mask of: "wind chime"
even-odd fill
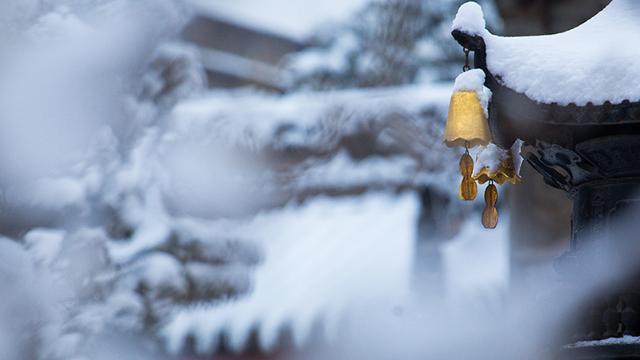
[[[475,200],[478,191],[476,185],[488,183],[484,193],[485,206],[482,216],[482,223],[485,228],[492,229],[498,225],[498,213],[496,205],[498,200],[498,191],[495,183],[501,185],[508,181],[515,184],[521,180],[515,169],[512,152],[502,150],[504,158],[500,160],[500,164],[497,169],[493,169],[488,166],[483,167],[474,175],[474,161],[468,149],[478,146],[487,146],[492,142],[492,138],[488,123],[487,112],[482,103],[477,89],[475,90],[457,90],[452,94],[446,126],[444,143],[450,147],[464,147],[465,151],[460,160],[459,165],[462,178],[459,188],[459,196],[462,200],[469,201]],[[471,70],[469,63],[469,50],[464,48],[465,58],[465,64],[463,68],[463,73]]]

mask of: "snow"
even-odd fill
[[[211,294],[222,293],[229,289],[235,289],[239,292],[244,292],[249,290],[250,282],[249,275],[247,272],[247,267],[237,264],[231,264],[224,267],[198,262],[191,262],[186,264],[186,270],[191,281],[197,289],[200,294]]]
[[[486,27],[483,11],[480,5],[475,2],[467,2],[461,5],[452,24],[452,30],[458,30],[473,35],[482,35]]]
[[[63,178],[47,178],[39,179],[32,183],[28,183],[10,187],[8,191],[10,199],[16,197],[15,202],[19,202],[23,201],[29,205],[34,206],[38,206],[49,209],[60,210],[66,207],[73,206],[79,206],[86,198],[85,184],[81,181],[77,179],[69,177]]]
[[[519,176],[522,162],[524,160],[521,154],[521,148],[524,141],[517,139],[510,149],[506,150],[501,148],[495,144],[491,143],[486,146],[480,146],[476,154],[476,159],[474,163],[474,169],[473,174],[474,176],[484,168],[488,168],[491,173],[496,172],[499,168],[502,161],[506,159],[511,155],[514,164],[515,174]]]
[[[265,245],[265,263],[258,268],[252,293],[236,301],[223,302],[211,307],[188,307],[175,312],[163,332],[169,349],[174,353],[179,352],[188,334],[195,336],[197,349],[203,353],[215,349],[218,336],[223,333],[227,335],[233,349],[239,351],[244,348],[250,331],[257,330],[260,346],[266,351],[276,346],[281,331],[288,327],[292,330],[296,345],[301,346],[306,342],[313,326],[320,322],[327,338],[335,337],[334,329],[347,308],[367,299],[394,296],[402,298],[409,293],[410,266],[419,206],[417,195],[411,194],[393,195],[381,193],[369,193],[361,197],[329,198],[316,198],[300,207],[291,206],[265,213],[248,222],[238,230],[242,234],[260,239]]]
[[[139,254],[158,246],[168,239],[170,232],[170,220],[161,199],[157,188],[149,188],[147,194],[148,198],[146,203],[142,204],[134,203],[125,203],[122,210],[129,221],[136,225],[136,230],[130,241],[124,242],[111,242],[109,245],[110,255],[118,262],[126,262],[131,260]]]
[[[573,103],[579,106],[584,106],[588,104],[601,105],[608,101],[614,104],[618,104],[626,100],[633,102],[640,101],[640,91],[636,85],[640,80],[640,67],[636,66],[637,60],[640,56],[640,48],[629,45],[629,39],[640,36],[640,2],[633,0],[613,0],[605,9],[583,24],[571,30],[557,34],[541,36],[509,37],[495,36],[485,29],[479,33],[485,41],[487,48],[487,67],[500,83],[541,103],[565,105]],[[473,35],[479,32],[475,25],[479,25],[478,12],[467,5],[467,10],[462,11],[461,26],[476,24],[468,29]]]
[[[463,225],[460,232],[449,242],[443,245],[442,251],[447,297],[456,305],[474,298],[472,294],[481,294],[486,295],[499,293],[508,289],[509,283],[509,217],[503,215],[496,229],[490,230],[482,228],[479,224],[480,220],[478,214],[478,218],[468,218]]]
[[[576,348],[597,346],[618,345],[640,344],[640,337],[636,337],[627,335],[619,338],[609,338],[601,340],[585,341],[576,342],[576,343],[564,346],[567,348]]]
[[[173,174],[194,173],[185,163],[204,161],[228,169],[222,174],[212,166],[212,174],[200,174],[204,186],[185,186],[186,189],[208,188],[207,185],[218,183],[226,196],[235,192],[237,199],[251,193],[247,190],[260,185],[261,191],[254,193],[263,195],[270,185],[275,192],[288,191],[297,194],[309,188],[329,188],[340,189],[370,186],[381,188],[432,185],[444,187],[458,175],[447,159],[454,161],[455,151],[447,149],[440,141],[451,91],[451,84],[432,84],[427,85],[372,89],[356,89],[322,92],[301,92],[280,96],[251,91],[213,92],[179,104],[171,116],[171,132],[178,143],[189,140],[189,148],[200,139],[188,140],[195,134],[206,134],[206,142],[218,147],[209,146],[202,156],[177,156],[180,167],[166,166]],[[266,164],[262,170],[246,171],[238,169],[245,160],[224,146],[234,148],[260,158],[261,153],[272,153],[285,159],[294,151],[307,156],[300,162],[285,161],[286,167],[273,168]],[[373,138],[367,145],[379,151],[362,158],[356,158],[348,152],[344,144],[350,138],[364,135]],[[202,196],[211,192],[195,191],[192,196],[186,196],[190,203],[202,205]],[[174,183],[183,185],[190,183],[182,180]],[[183,194],[174,188],[172,194]],[[190,171],[181,171],[186,165]],[[251,195],[248,200],[257,200]]]
[[[522,150],[522,146],[524,145],[524,141],[520,139],[516,139],[510,150],[513,158],[514,164],[515,173],[520,176],[520,172],[522,164],[524,160],[524,158],[521,152]]]
[[[492,94],[490,90],[484,86],[485,80],[485,72],[481,69],[471,69],[473,70],[466,71],[457,76],[454,85],[454,91],[472,91],[477,93],[486,117],[488,117],[488,110]]]
[[[317,28],[328,23],[335,23],[344,21],[357,10],[372,0],[332,0],[308,2],[309,1],[281,0],[188,0],[199,12],[218,18],[222,18],[232,22],[242,24],[251,28],[270,32],[299,41],[304,41],[313,35]]]
[[[348,60],[348,54],[358,49],[358,39],[352,31],[342,31],[328,49],[320,48],[313,48],[293,54],[289,58],[287,62],[287,68],[297,74],[308,74],[316,72],[330,72],[339,73],[347,70],[349,65]]]
[[[454,85],[454,91],[474,91],[482,94],[484,86],[485,79],[485,75],[482,69],[473,69],[468,71],[464,72],[457,76]]]
[[[158,291],[172,290],[178,292],[184,291],[187,287],[186,281],[183,275],[184,270],[179,262],[175,257],[162,253],[155,253],[146,256],[138,262],[135,266],[140,273],[138,278],[152,291]]]
[[[354,89],[320,92],[298,92],[283,96],[248,91],[212,92],[204,96],[180,103],[175,110],[173,116],[176,120],[176,131],[190,131],[190,127],[206,123],[222,134],[221,138],[232,143],[241,144],[257,150],[275,144],[279,146],[305,145],[311,147],[324,147],[327,140],[320,131],[323,127],[331,126],[333,131],[352,133],[371,119],[383,118],[385,114],[397,112],[413,114],[432,109],[445,114],[451,92],[451,85],[446,83],[439,84],[371,89]],[[340,111],[345,113],[344,122],[334,123],[335,119],[329,118],[338,116]],[[286,138],[280,134],[285,129]]]
[[[0,238],[0,279],[1,277],[0,290],[3,295],[0,301],[0,316],[3,320],[0,326],[0,358],[7,359],[22,359],[27,357],[25,349],[33,350],[32,338],[38,338],[40,342],[47,345],[56,340],[57,327],[61,325],[58,313],[63,309],[60,305],[60,287],[55,285],[47,269],[34,265],[32,255],[17,242],[7,238]],[[33,324],[44,324],[35,328]]]
[[[30,254],[37,263],[41,263],[47,266],[53,265],[52,264],[60,253],[65,235],[65,231],[56,229],[32,229],[24,237],[25,244],[26,248],[30,250]]]
[[[415,160],[407,156],[397,156],[386,158],[379,156],[372,156],[360,161],[354,161],[346,152],[341,151],[326,163],[315,164],[297,179],[294,187],[303,188],[315,188],[332,187],[343,188],[361,186],[368,183],[370,187],[375,184],[386,185],[400,185],[407,184],[407,180],[416,175],[418,165]],[[309,159],[309,163],[316,163],[318,159]]]
[[[97,7],[72,0],[66,8],[43,7],[25,33],[27,48],[4,53],[0,97],[2,152],[0,179],[11,190],[4,199],[61,215],[59,221],[33,219],[33,212],[17,216],[18,233],[35,228],[24,235],[24,245],[0,238],[1,309],[0,358],[22,358],[3,353],[18,335],[36,333],[15,324],[41,324],[46,335],[33,351],[66,359],[107,358],[123,348],[107,346],[107,356],[97,357],[86,353],[92,342],[108,343],[106,333],[124,330],[127,338],[139,332],[154,338],[157,327],[165,326],[173,349],[193,330],[200,349],[211,349],[217,333],[229,334],[233,348],[242,348],[251,329],[258,329],[263,348],[274,347],[281,329],[291,327],[296,345],[304,345],[318,320],[328,340],[336,337],[338,324],[348,309],[372,298],[406,298],[419,206],[417,192],[403,193],[381,189],[356,197],[314,198],[252,217],[224,219],[219,210],[257,200],[246,183],[262,184],[272,174],[251,162],[257,157],[275,152],[298,155],[301,147],[308,151],[293,172],[299,175],[281,190],[329,186],[367,189],[371,184],[402,188],[396,184],[451,184],[447,176],[456,172],[439,140],[452,84],[314,93],[308,92],[279,96],[247,91],[207,94],[181,104],[170,116],[165,116],[177,100],[196,91],[204,82],[194,53],[176,43],[157,47],[182,19],[178,1],[97,1]],[[358,157],[341,148],[343,140],[376,128],[374,144],[385,149],[374,156]],[[252,294],[236,302],[221,300],[246,291],[252,287],[251,269],[263,256],[253,245],[254,238],[266,248],[265,263],[259,270]],[[250,161],[220,143],[251,149]],[[182,306],[184,299],[204,302],[198,306]]]
[[[497,171],[502,161],[508,158],[508,150],[505,150],[492,143],[480,148],[476,155],[476,160],[474,163],[474,169],[473,173],[474,175],[486,167],[492,172]]]

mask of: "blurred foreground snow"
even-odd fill
[[[3,191],[0,224],[6,237],[0,241],[0,276],[4,297],[0,301],[0,359],[103,359],[119,350],[134,359],[163,352],[157,341],[163,339],[174,353],[184,349],[192,336],[199,352],[214,351],[224,336],[233,350],[242,350],[255,331],[264,350],[276,347],[285,329],[299,347],[313,340],[315,328],[327,341],[338,339],[342,321],[362,304],[379,303],[391,308],[411,302],[409,282],[420,207],[419,193],[427,188],[455,197],[456,153],[440,143],[450,84],[440,84],[271,95],[252,90],[202,92],[205,82],[201,65],[191,48],[170,41],[188,16],[177,1],[70,0],[3,3],[12,21],[2,23],[0,71],[0,185]],[[473,288],[500,288],[504,277],[503,241],[488,244],[496,267],[474,281]],[[448,264],[456,264],[474,245],[461,238],[445,252]],[[462,273],[451,271],[451,294],[466,286]],[[252,282],[252,268],[263,263]]]
[[[266,262],[257,269],[254,288],[246,298],[209,307],[188,308],[176,311],[164,332],[172,353],[181,350],[187,336],[195,337],[197,351],[208,354],[219,347],[218,341],[225,336],[234,351],[244,351],[250,334],[255,330],[261,348],[266,351],[274,349],[284,332],[289,331],[298,347],[308,344],[312,328],[320,326],[323,338],[334,340],[342,317],[354,306],[363,301],[384,298],[405,302],[410,291],[409,282],[419,202],[414,194],[395,195],[372,193],[360,197],[332,198],[318,198],[300,207],[292,206],[261,214],[240,228],[242,233],[247,232],[264,242]]]
[[[416,194],[391,195],[386,193],[368,193],[362,196],[338,198],[317,198],[299,207],[291,206],[261,214],[240,226],[240,232],[262,240],[265,247],[265,263],[256,269],[255,283],[251,293],[242,299],[208,306],[197,306],[176,310],[163,332],[170,350],[178,354],[186,344],[195,342],[195,352],[206,354],[222,348],[241,353],[256,341],[261,350],[268,352],[290,340],[301,349],[319,342],[343,346],[346,329],[367,327],[367,323],[404,307],[411,311],[415,301],[410,282],[415,244],[419,203]],[[474,298],[480,296],[492,306],[499,304],[507,289],[508,276],[507,217],[496,232],[485,231],[474,218],[466,223],[461,233],[444,248],[444,256],[447,298],[453,308],[476,303]],[[427,286],[428,292],[437,290]],[[375,339],[386,343],[390,340]]]

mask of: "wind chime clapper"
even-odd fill
[[[498,198],[498,192],[494,183],[503,184],[507,181],[516,183],[520,180],[517,174],[511,154],[501,161],[499,168],[493,171],[488,167],[484,167],[474,175],[474,162],[468,149],[478,146],[486,146],[493,142],[487,118],[487,109],[483,106],[479,92],[484,90],[482,79],[479,89],[467,86],[460,86],[456,85],[456,89],[452,95],[449,107],[449,111],[445,131],[445,144],[450,147],[464,147],[465,151],[461,157],[459,165],[462,178],[459,188],[459,195],[462,200],[469,201],[474,200],[477,196],[477,183],[483,184],[489,182],[485,192],[485,208],[483,212],[482,221],[484,227],[493,229],[498,225],[498,212],[496,206]],[[465,49],[465,65],[463,69],[463,73],[471,69],[469,65],[469,50]]]

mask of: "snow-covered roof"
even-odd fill
[[[339,22],[345,20],[358,9],[372,0],[336,0],[314,1],[276,0],[188,0],[199,13],[217,18],[221,18],[253,28],[265,31],[296,40],[303,41],[310,37],[317,28],[326,23]]]
[[[540,103],[566,105],[573,103],[579,106],[588,104],[601,105],[607,102],[617,104],[627,100],[633,102],[640,101],[640,67],[637,62],[640,57],[640,49],[631,42],[640,35],[640,2],[636,0],[613,0],[604,10],[583,24],[571,30],[558,34],[539,36],[509,37],[495,36],[485,29],[483,15],[479,5],[472,2],[464,4],[459,10],[453,25],[453,30],[458,30],[473,36],[478,35],[482,37],[486,45],[487,68],[499,83]]]
[[[415,253],[416,220],[419,212],[419,198],[414,194],[369,193],[364,195],[337,199],[317,198],[300,207],[292,206],[266,212],[251,220],[233,228],[236,236],[257,238],[265,243],[265,261],[256,271],[253,289],[246,297],[209,306],[194,306],[177,309],[161,331],[169,351],[176,353],[182,350],[189,337],[195,340],[195,351],[206,354],[221,348],[242,352],[256,340],[261,350],[267,352],[281,345],[284,334],[291,334],[294,346],[314,345],[314,341],[339,345],[346,324],[357,329],[363,319],[358,319],[357,310],[378,301],[386,306],[407,305],[413,301],[411,282],[412,263]],[[442,248],[447,300],[457,304],[467,304],[472,294],[494,295],[506,289],[508,281],[508,216],[504,216],[502,225],[492,232],[479,226],[476,218],[467,219],[458,235]]]
[[[317,92],[298,92],[283,96],[253,91],[212,91],[200,97],[185,101],[178,105],[173,114],[177,126],[182,129],[201,124],[209,124],[214,133],[220,133],[220,138],[258,150],[268,147],[284,148],[290,146],[320,147],[328,141],[320,132],[320,128],[330,126],[332,122],[337,122],[330,132],[339,131],[352,134],[374,118],[380,118],[389,113],[417,114],[422,111],[435,110],[445,115],[451,93],[452,86],[449,82],[431,85],[425,84],[396,87],[365,89],[353,89]],[[340,112],[346,113],[341,117]]]
[[[326,92],[303,92],[282,96],[243,90],[232,92],[211,92],[204,96],[181,103],[173,113],[172,120],[177,133],[205,133],[215,137],[214,141],[230,146],[248,150],[254,154],[267,153],[286,158],[286,168],[280,167],[272,176],[283,181],[276,188],[296,194],[307,191],[318,192],[328,189],[396,187],[403,188],[432,184],[446,186],[452,179],[449,175],[457,176],[455,168],[449,166],[458,154],[442,145],[441,139],[445,116],[451,90],[451,83],[375,89],[356,89]],[[353,158],[349,153],[348,139],[367,133],[367,146],[373,149],[363,158]],[[306,154],[303,158],[296,160],[296,154]]]
[[[240,236],[249,236],[262,240],[265,247],[265,263],[258,268],[252,293],[240,300],[221,303],[211,307],[191,307],[176,311],[163,330],[169,350],[179,353],[189,335],[195,339],[196,350],[203,353],[215,352],[220,335],[224,334],[232,351],[244,351],[252,331],[257,331],[259,345],[265,352],[277,346],[282,330],[291,330],[295,346],[302,346],[307,343],[314,327],[321,325],[321,335],[326,342],[335,339],[337,327],[346,309],[373,298],[395,299],[401,302],[406,300],[409,293],[410,273],[419,203],[418,195],[407,193],[403,195],[372,193],[367,195],[337,199],[317,198],[301,207],[291,206],[262,214],[239,228]]]

